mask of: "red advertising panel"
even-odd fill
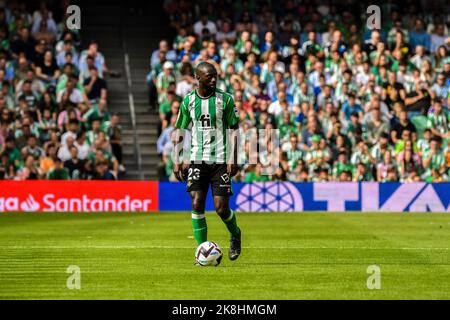
[[[0,181],[0,212],[129,212],[152,211],[158,209],[158,182],[130,181]]]

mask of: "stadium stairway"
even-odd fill
[[[123,178],[127,180],[140,180],[157,179],[157,165],[160,160],[156,150],[158,115],[156,110],[149,110],[148,95],[145,79],[149,69],[151,52],[156,48],[161,37],[166,31],[161,15],[162,9],[156,10],[152,4],[153,9],[137,9],[142,12],[133,11],[126,3],[105,5],[99,2],[84,2],[81,6],[82,14],[82,36],[85,46],[91,40],[96,40],[99,44],[100,51],[104,54],[109,68],[120,73],[122,77],[116,78],[111,77],[107,78],[109,90],[108,108],[111,113],[116,113],[120,115],[123,132],[123,148],[124,164],[127,170]]]

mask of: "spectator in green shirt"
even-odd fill
[[[69,171],[64,166],[62,162],[59,158],[56,158],[55,161],[55,168],[50,171],[48,175],[48,179],[51,180],[69,180]]]
[[[439,170],[437,171],[444,175],[446,166],[444,154],[440,147],[441,143],[441,139],[438,137],[433,137],[430,141],[430,146],[428,150],[424,152],[422,159],[425,170],[424,176],[427,178],[431,176],[432,170]]]
[[[261,174],[262,168],[261,164],[259,162],[255,167],[254,171],[247,172],[246,176],[245,174],[244,182],[250,183],[255,182],[266,182],[270,181],[269,176]]]
[[[16,169],[21,167],[23,165],[20,150],[16,147],[15,143],[15,139],[12,137],[7,137],[5,140],[5,147],[2,153],[3,154],[7,155],[8,159],[8,165],[13,164]]]

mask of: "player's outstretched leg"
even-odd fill
[[[226,226],[231,235],[230,241],[229,256],[230,260],[236,260],[239,256],[241,252],[241,231],[237,224],[237,220],[234,211],[229,208],[229,197],[225,197],[215,196],[214,201],[216,211]]]
[[[207,239],[207,225],[205,215],[205,196],[204,192],[200,191],[191,191],[190,193],[192,201],[192,224],[194,237],[198,245],[208,240]]]
[[[194,237],[197,244],[198,245],[199,245],[204,242],[207,241],[207,225],[205,216],[204,212],[202,212],[192,211],[192,224]]]

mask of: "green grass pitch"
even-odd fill
[[[0,214],[0,298],[5,299],[450,299],[450,216],[446,214],[320,213],[238,214],[238,221],[243,231],[243,253],[237,261],[231,263],[226,254],[220,267],[199,267],[193,265],[195,245],[191,233],[190,213],[77,214]],[[207,213],[209,240],[218,242],[224,250],[228,248],[228,236],[225,226],[214,213]],[[79,265],[81,273],[81,290],[69,290],[66,286],[68,265]],[[375,264],[381,269],[381,290],[369,290],[366,284],[368,276],[367,267]]]

